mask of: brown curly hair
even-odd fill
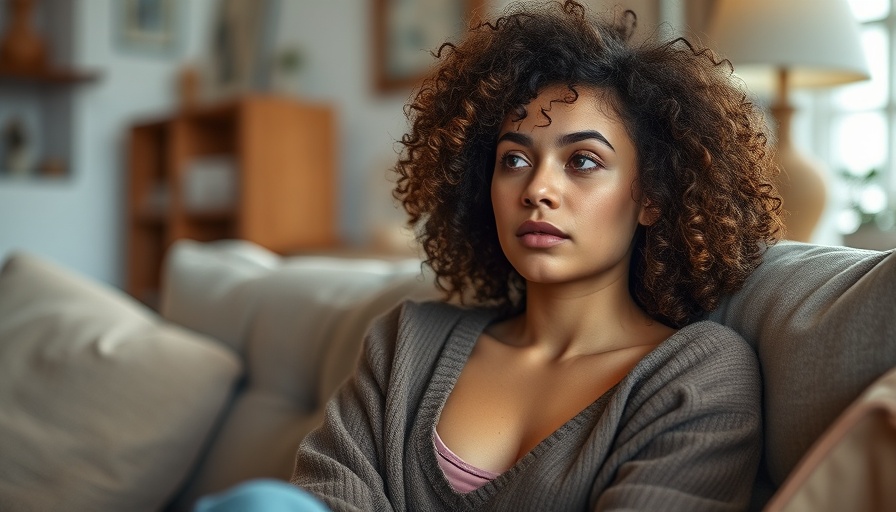
[[[608,90],[637,150],[639,188],[658,218],[654,224],[637,228],[629,283],[633,298],[653,317],[672,326],[682,326],[716,307],[721,296],[737,290],[761,261],[764,249],[782,233],[780,200],[771,181],[777,169],[773,163],[764,118],[732,76],[732,66],[707,49],[698,49],[685,40],[630,42],[636,19],[630,10],[593,21],[578,2],[568,1],[537,6],[514,6],[494,23],[482,23],[471,29],[461,44],[444,44],[435,55],[442,62],[424,83],[404,110],[412,129],[400,139],[404,149],[395,168],[398,178],[394,194],[406,208],[439,287],[450,297],[468,298],[512,312],[524,308],[525,282],[505,258],[498,241],[490,195],[498,132],[506,115],[516,113],[548,85],[564,84],[574,93],[564,101],[575,101],[577,86]]]

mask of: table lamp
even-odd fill
[[[776,95],[770,109],[777,125],[776,161],[781,169],[777,184],[785,211],[786,239],[809,242],[824,209],[826,198],[823,165],[800,153],[791,142],[790,123],[794,110],[787,95],[791,88],[834,86],[870,78],[868,67],[860,42],[859,27],[845,0],[717,0],[708,33],[711,46],[734,64],[735,71],[749,87],[759,89],[775,88]]]

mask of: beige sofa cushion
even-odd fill
[[[726,300],[710,317],[735,329],[757,348],[763,373],[765,417],[765,466],[774,488],[780,485],[809,448],[846,408],[873,382],[896,365],[896,254],[787,242],[769,248],[764,262],[748,280],[743,289]]]
[[[256,295],[264,290],[257,287],[253,289],[248,285],[253,279],[267,274],[280,265],[279,256],[255,244],[237,240],[222,240],[208,244],[187,240],[181,240],[173,245],[165,259],[159,313],[170,321],[213,337],[241,353],[258,304]]]
[[[173,508],[187,511],[198,497],[225,489],[245,479],[267,477],[288,480],[293,469],[295,453],[302,438],[321,421],[324,402],[354,367],[368,323],[406,297],[427,298],[436,296],[431,280],[422,278],[418,260],[380,260],[313,256],[281,258],[246,241],[195,242],[182,239],[167,254],[160,311],[170,319],[204,333],[222,337],[245,357],[247,372],[245,386],[237,396],[194,479]]]
[[[0,275],[0,510],[111,510],[152,511],[160,509],[186,478],[226,402],[242,367],[238,359],[218,342],[164,322],[157,315],[119,291],[78,276],[51,263],[24,253],[10,255]]]

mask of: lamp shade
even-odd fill
[[[870,75],[859,37],[859,26],[852,14],[846,0],[717,0],[709,31],[710,45],[734,64],[736,73],[748,84],[763,87],[774,84],[776,70],[787,70],[789,87],[808,87],[831,86],[868,79]]]

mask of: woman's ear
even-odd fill
[[[660,208],[647,199],[642,199],[641,208],[638,219],[639,224],[646,226],[650,226],[658,220],[660,216]]]

